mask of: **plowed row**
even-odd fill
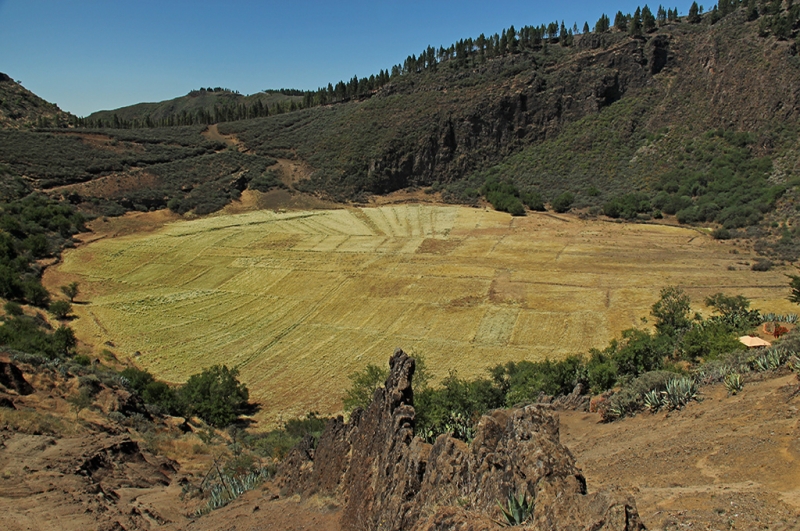
[[[744,248],[714,240],[693,230],[664,226],[604,223],[536,214],[521,218],[479,209],[427,205],[401,205],[388,207],[281,213],[262,211],[172,223],[155,232],[100,240],[67,253],[58,272],[78,280],[89,304],[76,306],[78,337],[100,348],[109,340],[116,350],[169,381],[181,381],[206,366],[221,363],[238,367],[254,398],[265,405],[258,417],[263,425],[313,409],[326,413],[338,412],[346,375],[370,362],[384,364],[395,346],[424,355],[438,378],[455,368],[460,376],[478,376],[489,366],[511,360],[557,358],[603,347],[624,328],[640,326],[663,285],[682,285],[702,309],[702,297],[720,291],[752,297],[755,306],[779,312],[793,312],[783,271],[753,272],[744,263],[752,258]]]

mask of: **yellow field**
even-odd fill
[[[109,340],[120,355],[135,357],[137,363],[165,379],[178,382],[211,364],[238,366],[253,398],[264,405],[257,418],[264,425],[312,410],[333,414],[341,408],[341,386],[347,383],[346,375],[370,362],[384,364],[396,346],[424,355],[437,378],[455,368],[462,377],[480,376],[488,366],[512,360],[558,358],[604,346],[624,328],[640,325],[664,285],[682,285],[702,311],[702,298],[718,291],[750,297],[755,307],[782,313],[797,310],[785,300],[789,290],[784,271],[752,272],[743,262],[753,259],[746,250],[734,255],[735,244],[716,241],[693,230],[664,226],[606,223],[537,213],[519,219],[497,212],[456,206],[404,205],[322,211],[277,213],[262,211],[171,223],[156,232],[100,240],[66,253],[58,273],[79,280],[85,304],[74,307],[80,318],[73,323],[79,338],[102,349]]]

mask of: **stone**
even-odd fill
[[[619,490],[588,494],[586,481],[569,450],[559,443],[559,423],[550,406],[533,405],[507,410],[496,410],[481,418],[471,445],[443,434],[431,445],[414,436],[415,415],[411,383],[415,366],[414,360],[398,349],[390,359],[390,373],[384,388],[376,390],[371,405],[365,410],[356,409],[347,423],[340,417],[329,422],[314,450],[306,440],[291,451],[278,470],[278,483],[285,492],[292,494],[333,496],[343,503],[342,528],[352,530],[426,530],[486,530],[499,528],[503,516],[497,503],[506,503],[508,496],[522,493],[535,500],[534,512],[522,528],[554,531],[578,530],[631,531],[644,529],[632,498]]]

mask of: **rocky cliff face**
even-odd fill
[[[426,185],[438,181],[451,181],[461,178],[490,161],[498,161],[523,146],[556,137],[564,125],[596,112],[620,99],[631,90],[645,87],[671,60],[669,35],[661,35],[648,39],[613,40],[604,35],[593,35],[581,42],[583,51],[575,53],[574,59],[550,66],[532,64],[524,57],[513,57],[483,66],[479,72],[468,74],[501,80],[477,96],[467,89],[457,89],[440,104],[442,108],[426,118],[424,127],[427,131],[417,135],[416,143],[409,143],[406,137],[398,138],[376,159],[370,162],[367,177],[373,192],[384,193],[412,185]],[[392,94],[394,87],[390,86],[378,98]],[[509,77],[509,72],[518,71],[519,75]],[[456,86],[460,80],[449,80]]]
[[[292,451],[283,464],[278,478],[282,488],[289,492],[307,495],[318,493],[339,498],[344,506],[341,522],[344,528],[355,530],[486,530],[498,528],[502,516],[496,502],[506,500],[510,494],[524,493],[535,500],[535,510],[524,528],[542,530],[610,530],[629,531],[643,529],[633,500],[620,492],[587,494],[586,482],[568,449],[559,443],[558,420],[545,407],[535,406],[494,412],[482,418],[471,445],[442,434],[432,446],[413,436],[415,416],[411,383],[414,371],[414,360],[398,349],[390,360],[390,374],[385,387],[376,391],[368,410],[356,410],[347,424],[339,417],[328,424],[315,450],[307,441]]]

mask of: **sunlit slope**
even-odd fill
[[[510,360],[555,358],[603,347],[624,328],[639,325],[664,285],[683,285],[700,308],[703,296],[719,291],[743,294],[774,311],[789,311],[786,279],[780,271],[755,273],[744,264],[748,254],[732,254],[733,244],[718,242],[693,230],[660,226],[592,222],[541,214],[516,219],[498,212],[462,207],[403,205],[390,207],[280,213],[265,211],[173,223],[154,233],[101,240],[66,254],[60,271],[77,276],[90,304],[75,307],[81,318],[74,323],[80,337],[100,348],[109,340],[116,350],[131,356],[140,351],[137,362],[167,380],[180,381],[208,365],[222,363],[238,367],[253,396],[265,406],[259,418],[269,421],[314,409],[328,414],[340,409],[341,390],[348,374],[370,362],[383,364],[396,346],[424,355],[439,378],[455,368],[461,376],[476,376],[489,366]]]

